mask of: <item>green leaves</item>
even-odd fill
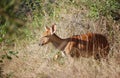
[[[120,9],[120,3],[119,3],[115,0],[104,0],[106,1],[102,0],[94,0],[96,1],[92,0],[88,0],[85,2],[87,5],[88,8],[89,6],[89,12],[88,16],[92,18],[99,18],[101,16],[105,16],[106,17],[111,16],[112,12],[110,11],[119,11]]]
[[[0,36],[0,42],[4,41],[3,40]]]
[[[5,54],[1,55],[0,58],[0,62],[1,64],[4,60],[5,59],[12,60],[14,56],[18,58],[17,54],[19,53],[16,51],[7,51],[9,52],[5,52]]]
[[[12,51],[10,51],[8,52],[11,57],[12,55],[17,57],[18,58],[18,56],[17,56],[18,52]]]

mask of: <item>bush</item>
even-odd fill
[[[109,17],[110,17],[114,18],[113,14],[114,15],[116,11],[117,13],[120,9],[120,3],[118,1],[114,0],[86,0],[87,7],[88,7],[90,11],[89,12],[88,16],[94,18],[98,18],[102,16],[104,16],[108,18]]]

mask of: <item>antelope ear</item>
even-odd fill
[[[50,29],[48,26],[45,26],[45,29],[46,31]]]
[[[50,31],[51,29],[51,34],[54,34],[56,31],[56,24],[55,24],[54,25],[53,24],[51,28]]]

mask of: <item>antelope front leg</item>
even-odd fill
[[[70,43],[72,42],[68,43],[64,50],[64,54],[65,53],[67,57],[71,57],[71,51],[73,47],[72,43]]]
[[[65,57],[66,56],[65,51],[61,51],[62,57]]]
[[[68,64],[71,64],[69,65],[73,64],[74,60],[72,56],[71,57],[72,49],[73,48],[71,44],[70,43],[65,47],[64,51],[66,55],[68,60]]]

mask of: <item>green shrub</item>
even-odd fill
[[[108,17],[113,15],[113,13],[120,10],[120,3],[118,1],[114,0],[86,0],[87,7],[88,7],[90,11],[89,12],[88,16],[94,18],[98,18],[102,16]]]

